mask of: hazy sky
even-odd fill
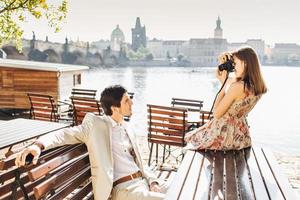
[[[136,17],[140,16],[142,25],[146,25],[146,34],[149,39],[156,38],[166,40],[187,40],[191,38],[206,38],[213,37],[213,32],[216,25],[216,20],[219,14],[222,21],[223,35],[229,42],[243,42],[249,39],[264,39],[267,44],[282,43],[296,43],[300,44],[300,0],[191,0],[83,0],[69,0],[69,9],[66,21],[60,33],[54,33],[47,26],[44,20],[38,21],[29,19],[27,24],[24,25],[25,32],[24,34],[25,38],[32,38],[32,31],[35,31],[36,38],[44,40],[47,34],[51,41],[63,42],[66,35],[69,39],[76,40],[78,38],[83,41],[95,41],[101,39],[110,39],[110,35],[112,31],[118,23],[125,36],[125,40],[131,43],[131,29],[135,24]],[[49,3],[57,0],[48,0]]]

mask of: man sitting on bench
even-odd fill
[[[158,181],[153,173],[146,170],[142,163],[140,152],[137,145],[135,136],[127,123],[122,119],[126,116],[130,116],[132,112],[132,101],[127,93],[126,89],[119,85],[106,87],[101,94],[100,102],[105,114],[104,116],[98,116],[88,113],[85,117],[81,125],[69,128],[62,129],[53,133],[43,136],[36,141],[33,145],[28,147],[18,154],[16,161],[16,166],[24,166],[27,155],[31,154],[34,156],[32,164],[36,164],[42,150],[48,149],[68,144],[85,143],[88,149],[91,168],[94,198],[97,200],[102,200],[107,199],[111,196],[113,200],[140,199],[142,200],[163,199],[165,195],[161,192],[165,192],[167,188],[165,182]]]

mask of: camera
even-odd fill
[[[234,70],[234,64],[233,57],[228,55],[226,55],[226,61],[218,66],[219,71],[227,70],[225,71],[229,72],[233,72]]]

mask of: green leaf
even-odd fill
[[[67,5],[67,0],[58,0],[62,3],[54,5],[47,2],[50,2],[46,0],[0,0],[0,45],[12,42],[16,45],[16,47],[20,52],[22,49],[22,44],[23,30],[18,23],[26,23],[25,16],[30,15],[38,20],[42,18],[46,19],[49,27],[52,27],[54,32],[59,32],[61,29],[60,25],[66,17],[68,4]]]

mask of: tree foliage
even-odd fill
[[[48,22],[48,26],[54,29],[54,32],[58,32],[60,29],[60,22],[66,18],[67,8],[67,0],[58,0],[51,4],[46,1],[48,0],[1,0],[0,3],[0,45],[13,41],[19,51],[22,49],[22,41],[23,31],[20,25],[27,22],[28,23],[27,19],[32,16],[33,18],[38,19],[44,18]]]
[[[130,51],[127,53],[129,59],[132,60],[141,60],[146,59],[146,56],[150,53],[149,49],[145,48],[146,47],[141,46],[136,52],[132,50],[128,50]]]

